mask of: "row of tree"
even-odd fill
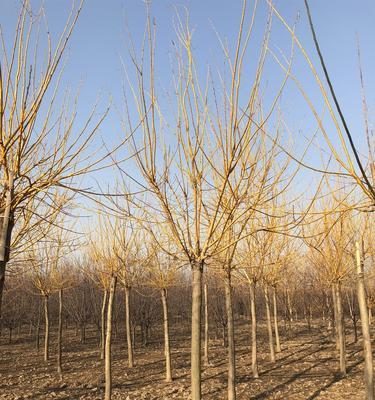
[[[96,106],[80,129],[75,122],[76,112],[70,108],[68,95],[62,101],[58,95],[61,60],[82,8],[82,2],[73,8],[63,31],[55,43],[47,28],[42,46],[37,22],[45,18],[44,13],[35,14],[28,0],[22,3],[12,45],[4,47],[0,67],[0,149],[2,221],[0,235],[0,301],[6,275],[27,274],[44,300],[44,315],[49,315],[49,298],[53,292],[59,292],[59,344],[63,327],[62,312],[63,290],[72,285],[78,266],[102,291],[100,327],[101,353],[105,362],[106,400],[111,398],[111,344],[114,301],[119,283],[124,289],[125,315],[129,360],[129,366],[133,365],[130,302],[132,289],[138,280],[147,276],[147,286],[159,289],[163,307],[167,380],[171,379],[168,308],[168,292],[181,270],[191,278],[191,391],[193,400],[201,400],[201,338],[203,297],[207,297],[204,276],[214,275],[222,280],[225,296],[226,335],[228,346],[228,399],[236,398],[235,338],[233,300],[233,287],[238,281],[250,286],[252,323],[253,373],[258,376],[256,353],[256,287],[263,282],[271,357],[274,358],[271,316],[277,317],[276,289],[284,276],[296,270],[305,277],[311,274],[324,286],[331,289],[341,373],[346,374],[342,284],[356,276],[358,300],[365,352],[367,397],[373,399],[372,359],[364,276],[365,263],[372,264],[374,255],[373,222],[369,217],[375,202],[375,193],[370,173],[374,171],[372,142],[368,139],[369,153],[367,166],[360,158],[332,87],[316,37],[308,7],[309,19],[332,98],[332,103],[318,72],[295,33],[271,3],[258,54],[250,53],[257,2],[251,12],[244,0],[236,41],[231,47],[221,40],[225,64],[218,77],[211,70],[203,75],[196,58],[188,19],[176,18],[175,61],[171,102],[166,106],[157,78],[156,32],[149,7],[145,38],[139,54],[131,45],[130,56],[134,71],[126,70],[124,140],[110,150],[90,152],[95,146],[98,129],[107,112],[96,119]],[[280,112],[276,114],[281,94],[289,81],[294,81],[312,112],[324,141],[315,143],[313,137],[297,156],[286,138],[287,127]],[[292,71],[295,48],[300,50],[316,81],[338,140],[332,139],[313,103]],[[76,233],[77,225],[70,222],[73,213],[77,212],[78,193],[95,201],[95,217],[84,240]],[[116,171],[117,181],[111,189],[95,191],[76,186],[80,177],[111,166]],[[270,50],[271,21],[275,15],[290,35],[290,57],[279,57]],[[279,83],[264,95],[265,64],[272,58],[280,68]],[[305,159],[313,144],[333,155],[318,168],[309,166]],[[306,169],[321,172],[315,186],[297,185],[297,179],[306,177]],[[45,58],[40,59],[40,49],[46,49]],[[332,157],[338,169],[330,170]],[[208,362],[206,329],[205,358]],[[277,350],[279,336],[275,328]]]

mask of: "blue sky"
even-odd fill
[[[141,0],[86,0],[84,7],[66,54],[67,63],[61,87],[69,86],[74,90],[80,87],[80,93],[78,121],[83,120],[94,103],[99,97],[101,110],[105,108],[112,96],[113,106],[110,114],[101,127],[101,134],[105,143],[112,144],[124,135],[120,122],[124,74],[120,59],[124,58],[126,67],[131,69],[128,56],[128,43],[127,28],[131,33],[137,46],[141,43],[145,25],[145,3]],[[364,142],[363,125],[356,42],[356,33],[360,38],[368,104],[370,111],[370,122],[374,120],[375,102],[374,79],[375,59],[375,2],[368,0],[313,0],[310,5],[322,49],[336,90],[357,144],[361,149]],[[235,43],[242,1],[206,0],[174,1],[166,0],[153,0],[152,12],[157,28],[157,78],[159,86],[168,88],[170,84],[170,66],[173,61],[172,50],[172,41],[176,40],[174,25],[176,10],[183,12],[183,6],[189,10],[191,25],[194,29],[194,48],[195,56],[203,70],[209,65],[222,67],[223,57],[213,27],[231,43]],[[291,84],[284,94],[282,100],[283,115],[296,136],[297,145],[299,132],[307,135],[314,125],[311,114]],[[289,23],[293,23],[299,14],[296,33],[316,62],[316,58],[302,0],[277,0],[274,4]],[[44,0],[50,32],[60,32],[69,9],[70,1]],[[5,33],[12,30],[19,0],[1,0],[0,23]],[[318,103],[319,97],[308,70],[300,55],[295,55],[294,72],[304,83],[305,88]],[[279,48],[287,50],[290,45],[290,39],[279,22],[274,18],[270,47],[275,51]],[[254,36],[254,55],[256,53],[266,19],[267,6],[265,1],[260,0]],[[271,93],[281,70],[274,64],[269,64],[265,81],[267,88]],[[99,176],[106,182],[112,175],[105,173]],[[36,7],[40,0],[31,0],[31,4]],[[250,9],[254,2],[249,1]],[[318,161],[312,157],[312,162]]]

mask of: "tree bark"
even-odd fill
[[[337,322],[338,320],[338,314],[337,303],[338,305],[337,298],[337,294],[335,286],[335,284],[332,284],[332,303],[333,301],[334,324],[335,340],[336,350],[339,350],[340,348],[339,335],[339,327]]]
[[[202,296],[202,283],[203,263],[194,263],[192,266],[192,310],[191,333],[191,396],[192,400],[201,400],[201,318]]]
[[[273,289],[273,302],[274,322],[275,337],[276,345],[276,352],[281,352],[281,348],[280,341],[278,325],[278,318],[277,301],[276,290],[276,286],[274,286]]]
[[[49,298],[46,294],[44,297],[44,308],[45,324],[45,328],[44,347],[44,360],[46,363],[49,359]]]
[[[3,247],[5,252],[4,255],[3,260],[0,260],[0,319],[2,315],[2,304],[3,292],[5,280],[6,266],[10,258],[10,254],[11,238],[14,225],[14,218],[12,212],[8,217],[9,222],[6,226],[2,225],[1,228],[1,233],[0,244],[0,248]],[[5,221],[6,217],[5,214],[2,219]],[[7,232],[5,235],[4,229],[7,228]]]
[[[337,317],[336,322],[338,338],[340,363],[340,372],[343,377],[346,376],[346,349],[345,336],[344,319],[342,303],[341,288],[341,284],[339,281],[334,284],[334,288],[336,295],[336,299]]]
[[[259,378],[259,374],[257,360],[257,327],[256,304],[256,298],[255,294],[256,286],[256,281],[252,280],[250,287],[250,299],[251,321],[251,331],[252,353],[252,372],[254,378]]]
[[[105,347],[105,314],[107,302],[107,298],[108,294],[107,290],[105,289],[103,293],[102,307],[101,310],[101,328],[100,347],[100,359],[102,360],[104,359]]]
[[[12,209],[12,205],[14,186],[14,180],[13,173],[9,172],[8,181],[6,184],[6,189],[4,205],[4,209],[1,220],[0,241],[0,319],[2,315],[1,309],[5,277],[6,266],[8,261],[10,257],[10,253],[11,237],[14,224],[14,217]]]
[[[125,287],[125,309],[126,331],[127,344],[128,360],[128,367],[131,368],[134,366],[133,355],[132,335],[131,334],[130,312],[130,287],[126,286]]]
[[[64,379],[63,378],[62,369],[62,327],[63,321],[62,322],[63,301],[63,290],[61,287],[59,290],[59,301],[58,322],[58,330],[57,351],[57,372],[59,376],[60,380]]]
[[[168,306],[168,302],[167,289],[163,288],[161,291],[162,303],[163,307],[164,327],[164,349],[166,365],[166,382],[172,382],[171,361],[170,345],[169,338],[169,329]]]
[[[41,311],[41,305],[40,298],[38,298],[38,314],[36,332],[36,349],[39,354],[40,346],[40,329]]]
[[[208,348],[209,344],[209,331],[208,310],[208,287],[206,282],[204,285],[204,314],[205,318],[204,337],[204,362],[207,367],[209,364]]]
[[[269,297],[268,287],[266,284],[264,288],[265,300],[266,307],[267,325],[269,342],[270,356],[271,363],[276,361],[275,355],[275,351],[273,337],[273,332],[271,318],[270,304]]]
[[[111,359],[111,347],[112,325],[112,320],[114,297],[116,288],[117,280],[116,275],[112,275],[110,284],[108,304],[107,311],[107,327],[105,345],[105,393],[104,400],[110,400],[112,392],[112,382]]]
[[[227,348],[228,352],[228,385],[227,389],[228,395],[228,400],[236,400],[235,365],[235,352],[234,329],[234,322],[233,313],[232,296],[231,273],[230,269],[226,272],[225,287],[226,313],[227,315],[227,334],[228,344]]]
[[[290,334],[292,331],[292,324],[293,318],[291,300],[290,296],[290,292],[289,288],[286,288],[286,300],[288,316],[288,322]]]
[[[374,392],[373,369],[373,362],[369,320],[368,315],[364,277],[364,269],[362,259],[361,259],[359,243],[357,241],[356,244],[357,279],[357,292],[360,314],[362,331],[364,355],[365,364],[364,368],[365,390],[367,400],[374,400]]]

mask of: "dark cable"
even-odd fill
[[[340,107],[327,70],[318,42],[313,24],[308,2],[307,0],[304,0],[306,8],[310,26],[315,46],[323,69],[325,76],[327,82],[329,86],[331,94],[343,125],[357,163],[364,179],[374,201],[375,203],[375,191],[372,185],[367,177],[364,169],[361,162],[350,132],[343,114]]]

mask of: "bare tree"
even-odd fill
[[[0,304],[4,285],[6,266],[16,245],[25,235],[25,230],[31,232],[38,223],[48,220],[51,213],[55,214],[54,189],[60,187],[68,187],[74,191],[78,189],[75,178],[101,167],[106,155],[89,157],[88,150],[106,113],[96,120],[97,110],[95,106],[81,128],[75,123],[76,113],[76,100],[73,107],[69,107],[69,93],[61,103],[58,95],[63,63],[63,55],[77,22],[83,3],[73,4],[61,34],[54,40],[48,29],[43,7],[36,12],[29,1],[21,2],[17,23],[14,29],[14,38],[11,46],[5,46],[6,41],[1,30],[2,47],[0,63],[0,170],[1,174],[0,191],[0,206],[2,218],[0,237]],[[26,236],[36,242],[34,235],[30,234]]]
[[[241,79],[256,10],[247,22],[247,4],[244,0],[234,57],[224,45],[223,52],[228,64],[229,82],[223,82],[221,99],[217,97],[215,85],[203,87],[199,77],[192,49],[192,34],[187,23],[178,18],[177,30],[178,42],[176,47],[177,72],[174,83],[176,120],[169,122],[168,130],[174,137],[175,146],[170,149],[162,142],[166,128],[165,119],[158,101],[155,80],[155,36],[150,16],[147,25],[149,66],[145,67],[145,47],[139,58],[133,50],[130,57],[134,63],[137,81],[135,85],[129,82],[139,116],[139,125],[143,134],[141,141],[132,140],[138,168],[143,178],[142,183],[134,177],[149,192],[146,198],[138,199],[139,207],[145,210],[145,218],[151,227],[160,224],[168,238],[178,250],[176,256],[182,261],[190,264],[192,273],[191,385],[193,400],[201,399],[201,331],[202,273],[208,260],[234,246],[242,238],[236,236],[222,246],[222,240],[243,218],[244,210],[234,217],[234,212],[247,195],[242,192],[236,200],[237,182],[231,178],[237,173],[238,185],[251,178],[251,171],[243,170],[244,160],[250,161],[251,148],[254,143],[253,136],[260,132],[274,109],[286,77],[282,81],[269,110],[265,112],[259,106],[259,91],[265,58],[269,28],[267,26],[256,69],[253,86],[250,92],[246,91],[246,96],[242,107],[242,94]],[[134,125],[128,112],[129,131],[134,131]],[[151,228],[151,235],[158,238]],[[255,123],[257,111],[259,120]],[[212,88],[212,98],[208,97]]]

